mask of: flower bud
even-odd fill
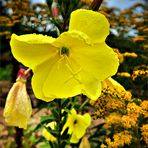
[[[18,76],[16,81],[13,85],[9,92],[7,97],[3,115],[4,115],[6,123],[11,126],[19,126],[17,127],[22,128],[26,129],[27,127],[27,123],[31,115],[32,111],[31,102],[29,97],[27,93],[26,86],[26,78],[30,75],[25,73],[25,70],[21,69],[18,74]]]
[[[44,136],[47,140],[52,141],[56,141],[56,138],[50,133],[48,131],[45,127],[42,132],[43,138]],[[54,120],[53,122],[50,122],[49,125],[48,123],[46,127],[48,128],[49,126],[53,131],[55,129],[56,123]]]
[[[54,0],[51,6],[52,12],[52,13],[55,18],[59,17],[59,11],[57,5],[57,4]]]

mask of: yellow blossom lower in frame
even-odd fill
[[[48,131],[45,127],[42,132],[43,137],[44,137],[49,141],[56,141],[56,138],[49,132]],[[57,122],[52,122],[46,125],[48,126],[46,126],[47,128],[50,127],[53,131],[55,129],[56,123]]]
[[[27,93],[26,88],[26,84],[25,80],[18,78],[16,82],[14,84],[10,90],[8,95],[7,97],[6,104],[4,110],[4,115],[6,123],[11,126],[19,126],[17,127],[22,128],[26,129],[27,127],[27,123],[31,115],[32,111],[32,109],[30,99]]]
[[[85,133],[87,128],[90,126],[91,122],[91,118],[89,114],[87,113],[83,115],[80,115],[76,113],[75,109],[72,109],[70,113],[68,114],[68,118],[63,128],[62,132],[63,132],[67,129],[65,128],[68,128],[68,134],[72,135],[71,136],[70,142],[73,143],[78,143],[79,139],[83,137]]]
[[[18,36],[14,34],[12,35],[10,43],[13,55],[17,60],[33,70],[32,87],[36,97],[43,100],[47,101],[51,101],[56,98],[67,98],[75,96],[81,94],[81,93],[93,100],[95,100],[100,96],[101,92],[101,81],[109,77],[110,77],[116,73],[119,65],[119,61],[117,56],[115,52],[104,42],[109,33],[109,23],[105,16],[100,13],[90,10],[78,9],[80,10],[73,11],[70,18],[69,29],[67,32],[63,32],[58,38],[54,38],[42,35],[33,34],[29,34]]]

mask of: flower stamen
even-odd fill
[[[77,120],[75,119],[73,123],[74,123],[75,126],[77,124]]]
[[[66,55],[69,56],[69,48],[65,47],[62,47],[60,50],[60,54],[62,55]]]

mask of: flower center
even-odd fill
[[[68,57],[69,53],[69,48],[65,47],[62,47],[60,50],[60,54],[63,55],[67,55]]]
[[[74,122],[74,125],[77,124],[77,120],[74,120],[73,124]]]

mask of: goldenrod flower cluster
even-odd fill
[[[135,80],[137,77],[142,76],[148,76],[148,70],[141,69],[143,70],[138,70],[134,71],[132,75],[132,79]]]
[[[122,56],[127,57],[131,57],[135,58],[139,56],[137,54],[133,52],[129,53],[130,52],[126,52],[122,54],[124,55]]]
[[[148,116],[148,101],[147,100],[143,100],[145,101],[142,101],[140,105],[141,109],[141,112],[146,119]]]
[[[148,124],[144,124],[141,128],[141,132],[143,132],[141,134],[143,138],[143,139],[146,143],[147,145],[148,143]]]
[[[113,135],[113,140],[112,142],[110,138],[106,138],[105,142],[106,142],[107,145],[103,144],[99,147],[104,148],[108,148],[106,147],[110,148],[114,148],[123,147],[125,145],[129,145],[130,144],[132,139],[132,135],[127,131],[125,129],[125,131],[118,133],[117,133]]]
[[[143,36],[137,36],[139,37],[135,37],[134,36],[133,41],[136,42],[145,40],[145,37]],[[142,22],[137,22],[139,21],[133,23],[137,24]]]
[[[130,101],[132,96],[130,92],[126,91],[123,86],[122,86],[117,82],[114,80],[110,78],[108,79],[103,82],[102,83],[102,87],[103,87],[101,96],[95,101],[90,101],[90,104],[94,106],[95,106],[96,110],[97,111],[93,114],[97,117],[104,117],[104,115],[107,115],[110,111],[117,110],[121,108],[125,107],[125,101]]]
[[[126,72],[119,72],[121,73],[118,72],[117,74],[118,76],[130,78],[131,77],[130,73]]]
[[[138,118],[140,114],[141,110],[141,107],[137,105],[134,103],[128,103],[127,108],[127,112],[128,116],[132,116],[132,118]]]
[[[124,59],[124,57],[122,53],[120,53],[119,49],[115,48],[113,48],[114,52],[117,54],[119,61],[119,63],[123,63]],[[103,12],[103,14],[104,14],[104,13]]]
[[[125,90],[119,83],[114,80],[110,78],[101,83],[103,88],[101,96],[95,101],[91,101],[90,103],[96,107],[96,111],[93,115],[97,118],[103,117],[105,119],[105,123],[103,127],[106,130],[111,132],[113,128],[114,129],[113,134],[113,142],[110,138],[106,137],[105,143],[100,146],[102,148],[112,148],[123,147],[126,143],[126,145],[130,144],[132,139],[137,139],[137,137],[135,134],[135,128],[138,132],[141,127],[141,135],[146,143],[148,143],[148,124],[146,127],[143,122],[141,123],[141,119],[147,118],[148,116],[148,101],[146,100],[143,101],[139,99],[140,100],[133,98],[132,97],[131,93]],[[141,137],[138,139],[140,142]],[[143,124],[142,128],[140,124]],[[136,134],[140,135],[140,132]],[[107,145],[104,144],[106,143]]]

